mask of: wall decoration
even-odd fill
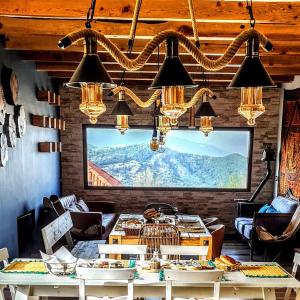
[[[8,160],[8,148],[6,135],[2,133],[0,133],[0,167],[4,167],[6,164]]]
[[[3,133],[6,135],[8,147],[12,147],[12,148],[16,147],[17,142],[16,125],[14,120],[13,115],[7,114],[5,116],[5,121],[3,127]]]
[[[18,105],[14,107],[14,120],[16,127],[16,134],[18,138],[22,138],[24,135],[26,131],[26,118],[24,108],[22,105]]]
[[[3,91],[1,84],[0,86],[0,125],[3,125],[5,120],[6,108],[6,104]]]
[[[284,106],[283,122],[282,139],[281,154],[280,171],[279,190],[280,194],[284,195],[290,190],[295,197],[300,197],[300,99],[296,100],[292,100],[285,101]],[[297,97],[294,96],[294,99],[300,98]]]
[[[42,142],[38,143],[38,148],[39,152],[61,152],[62,150],[62,146],[61,142]]]
[[[17,99],[19,90],[19,86],[17,77],[13,70],[5,66],[2,67],[1,76],[1,83],[3,88],[4,96],[6,100],[7,103],[11,105],[15,105],[17,103]]]
[[[207,137],[195,130],[181,129],[170,131],[162,153],[150,151],[149,144],[152,134],[152,128],[134,127],[125,135],[121,135],[118,130],[101,126],[84,126],[85,176],[86,187],[102,188],[102,186],[112,187],[139,188],[172,188],[187,189],[191,188],[204,189],[233,190],[247,190],[250,183],[250,172],[252,145],[252,128],[218,128]]]
[[[46,128],[50,128],[64,131],[65,129],[65,121],[61,119],[51,117],[47,116],[37,115],[31,115],[31,123],[34,127],[35,126]]]

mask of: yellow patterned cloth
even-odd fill
[[[45,265],[43,261],[14,261],[11,263],[1,271],[6,272],[13,272],[32,273],[48,273],[48,272]]]
[[[260,265],[262,266],[256,265],[242,265],[244,266],[240,266],[240,270],[245,276],[250,277],[254,277],[277,278],[281,278],[288,277],[288,275],[281,267],[274,265]]]

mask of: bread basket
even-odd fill
[[[125,233],[125,235],[130,236],[138,236],[140,232],[142,226],[142,222],[137,220],[127,220],[122,226]]]

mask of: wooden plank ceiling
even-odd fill
[[[70,78],[82,56],[82,45],[78,44],[65,50],[58,49],[57,44],[58,39],[70,32],[84,27],[86,12],[90,4],[89,0],[74,1],[52,0],[45,1],[37,0],[14,0],[6,1],[2,0],[0,7],[0,34],[5,34],[6,48],[10,50],[18,50],[24,60],[35,61],[37,71],[47,71],[50,76],[64,82]],[[300,1],[253,0],[254,15],[256,19],[256,29],[265,34],[273,42],[274,50],[268,54],[261,51],[262,60],[275,82],[279,83],[292,81],[295,75],[300,75]],[[194,0],[195,12],[202,51],[214,58],[220,56],[237,34],[249,26],[248,16],[245,1],[227,0]],[[135,57],[152,37],[162,30],[171,29],[179,31],[192,38],[192,31],[187,0],[143,0],[132,57]],[[114,41],[125,52],[127,48],[127,42],[134,8],[135,0],[98,0],[95,12],[95,21],[92,25],[93,29],[100,31]],[[150,84],[157,71],[157,56],[155,52],[150,58],[146,65],[139,71],[126,73],[126,82],[134,84]],[[217,72],[205,72],[206,77],[213,83],[227,85],[230,81],[243,60],[244,48],[238,54],[225,69]],[[99,55],[113,79],[118,83],[122,70],[109,54],[99,47]],[[203,75],[200,68],[190,55],[181,48],[181,59],[193,78],[197,81],[203,81]],[[160,55],[161,63],[164,55]]]

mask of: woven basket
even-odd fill
[[[128,221],[123,225],[123,229],[125,233],[125,235],[130,236],[139,236],[142,225],[142,222],[136,223],[132,223],[132,221]],[[137,226],[133,227],[133,225],[134,224]]]
[[[77,262],[67,263],[50,263],[46,261],[45,260],[45,264],[49,272],[57,276],[61,276],[73,274],[75,273],[76,266]]]

